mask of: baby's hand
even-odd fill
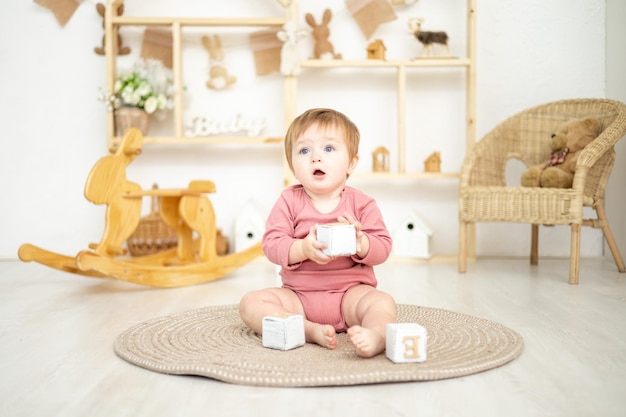
[[[311,260],[319,264],[326,264],[334,259],[334,258],[326,255],[321,251],[326,248],[328,244],[317,241],[316,234],[317,224],[311,228],[309,233],[302,242],[302,250],[303,254],[306,258]]]
[[[344,212],[343,215],[338,217],[337,220],[342,223],[350,224],[354,226],[356,231],[356,243],[357,255],[361,258],[365,257],[369,250],[369,240],[363,231],[361,223],[356,220],[353,216],[346,212]]]

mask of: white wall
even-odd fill
[[[0,141],[0,187],[3,191],[0,221],[0,258],[15,258],[19,245],[28,242],[65,254],[73,254],[99,239],[103,224],[104,207],[91,205],[82,197],[84,182],[92,164],[106,153],[103,104],[97,101],[97,89],[105,84],[104,58],[93,53],[102,36],[101,20],[95,11],[94,0],[85,0],[65,28],[61,28],[48,10],[32,2],[12,0],[0,16],[0,89],[4,98],[0,103],[5,135]],[[478,74],[477,131],[479,137],[509,115],[530,106],[561,98],[606,97],[605,4],[604,0],[556,0],[550,1],[478,0]],[[148,188],[155,181],[162,187],[179,187],[196,178],[214,179],[219,191],[212,197],[219,227],[231,236],[235,215],[251,199],[268,211],[282,186],[280,147],[147,146],[129,170],[128,177]],[[282,82],[280,76],[255,77],[252,56],[241,34],[224,32],[226,62],[240,80],[230,91],[217,93],[204,89],[207,70],[206,54],[197,41],[200,32],[186,35],[185,83],[187,87],[186,116],[217,114],[224,118],[237,112],[268,119],[268,134],[282,136]],[[307,71],[300,79],[299,111],[318,105],[335,107],[349,114],[362,129],[361,171],[371,169],[371,151],[381,144],[393,146],[396,134],[394,73]],[[433,150],[442,150],[444,171],[458,171],[463,157],[463,78],[459,72],[445,71],[409,76],[408,106],[416,112],[409,120],[409,170],[421,170],[424,158]],[[458,246],[456,204],[458,188],[455,181],[401,181],[392,185],[354,180],[352,184],[377,197],[390,229],[411,208],[434,230],[435,254],[453,254]],[[421,0],[413,7],[396,10],[400,19],[379,28],[372,38],[384,38],[390,60],[410,57],[420,52],[419,44],[407,34],[406,16],[424,16],[428,27],[450,33],[452,54],[463,55],[465,43],[462,0]],[[245,5],[247,13],[281,14],[281,6],[274,0],[215,2],[200,0],[126,0],[126,15],[233,15]],[[311,12],[319,19],[325,6],[335,13],[331,26],[331,41],[346,59],[364,57],[367,42],[340,0],[301,0],[300,13]],[[527,255],[529,227],[517,225],[478,225],[478,253],[485,255]],[[568,255],[568,228],[542,229],[541,255]],[[583,256],[602,254],[601,234],[587,230],[583,236]],[[141,33],[129,29],[123,33],[125,41],[138,53]],[[310,55],[311,43],[309,39],[301,44],[303,57]],[[515,235],[517,239],[502,244],[502,234]],[[245,186],[236,185],[235,176],[247,178]]]

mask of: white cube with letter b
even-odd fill
[[[386,355],[393,363],[401,363],[422,362],[426,361],[427,355],[427,331],[425,327],[415,323],[392,323],[387,325],[386,334]]]

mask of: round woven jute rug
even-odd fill
[[[419,323],[427,329],[427,361],[419,363],[392,363],[384,353],[367,360],[356,355],[354,347],[345,333],[338,334],[337,348],[332,351],[310,343],[287,352],[263,347],[261,336],[247,328],[240,319],[237,305],[212,306],[150,320],[132,327],[117,337],[114,347],[116,354],[128,362],[152,371],[169,374],[203,376],[234,384],[289,387],[349,385],[434,380],[464,376],[504,365],[519,356],[523,349],[523,338],[514,331],[492,321],[440,309],[400,304],[398,308],[398,322]]]

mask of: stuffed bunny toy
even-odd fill
[[[281,31],[277,32],[277,38],[282,41],[280,70],[283,75],[298,75],[301,71],[299,64],[299,59],[297,47],[299,42],[306,34],[306,32],[297,28],[294,22],[287,22],[283,27]]]
[[[311,13],[307,13],[305,16],[306,21],[312,28],[312,35],[314,39],[314,59],[340,59],[342,58],[341,54],[337,54],[334,52],[334,48],[332,44],[329,40],[330,32],[328,25],[332,17],[332,13],[330,9],[326,9],[323,14],[322,22],[318,25],[315,20],[315,19]]]
[[[120,34],[117,32],[117,55],[128,55],[131,51],[129,47],[123,46],[123,42]],[[102,17],[102,23],[103,29],[105,26],[105,20],[104,22],[106,6],[101,3],[97,3],[96,6],[97,13]],[[94,47],[94,52],[99,55],[105,55],[105,35],[102,38],[102,47]],[[116,10],[117,16],[121,16],[124,11],[124,5],[125,4],[121,3]]]
[[[210,58],[210,62],[209,79],[206,84],[208,88],[217,90],[222,89],[236,82],[236,77],[228,74],[228,70],[223,63],[223,53],[220,35],[214,35],[212,40],[209,36],[203,36],[202,40],[204,47],[208,50]]]

